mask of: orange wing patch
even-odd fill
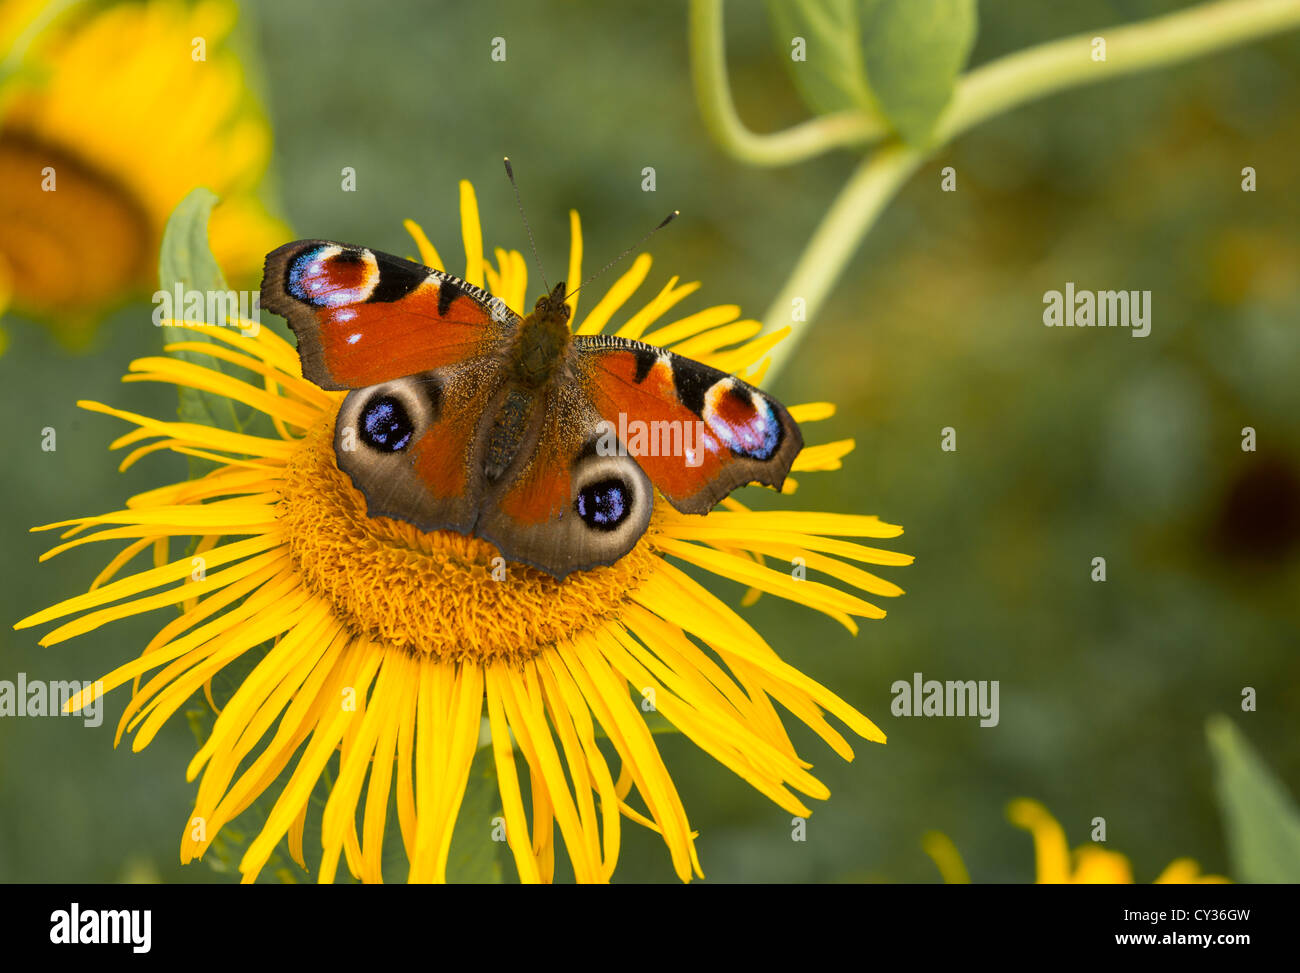
[[[377,251],[328,241],[308,240],[288,244],[267,255],[260,305],[286,318],[297,337],[304,377],[327,389],[355,389],[443,367],[503,349],[520,320],[503,302],[459,278]]]
[[[439,313],[441,284],[431,280],[395,303],[370,302],[318,310],[317,319],[324,367],[333,380],[350,388],[364,387],[399,377],[432,370],[484,354],[492,340],[492,320],[487,311],[467,297],[458,296],[447,305],[447,314]]]

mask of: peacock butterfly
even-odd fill
[[[489,293],[455,276],[367,248],[320,240],[301,240],[280,247],[267,256],[260,305],[286,318],[296,335],[303,376],[326,390],[348,390],[337,415],[334,440],[337,463],[366,498],[369,515],[402,519],[425,531],[450,530],[487,539],[509,560],[527,563],[561,579],[571,572],[612,563],[632,549],[649,524],[656,490],[680,512],[703,515],[733,490],[752,481],[780,488],[803,444],[799,428],[781,403],[734,376],[643,342],[607,335],[572,335],[564,282],[540,298],[524,318]],[[627,428],[674,430],[676,449],[627,449]]]

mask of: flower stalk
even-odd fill
[[[1034,46],[985,64],[961,77],[927,144],[915,147],[890,137],[858,165],[826,213],[764,317],[765,333],[789,326],[793,333],[773,349],[767,379],[775,377],[804,338],[819,309],[865,236],[889,202],[918,167],[957,136],[992,117],[1060,91],[1165,66],[1300,27],[1300,0],[1217,0],[1182,11],[1123,26],[1079,34]],[[776,134],[760,135],[748,130],[736,115],[726,76],[722,0],[692,0],[690,11],[690,45],[697,96],[706,127],[723,148],[739,160],[754,165],[781,165],[802,161],[831,150],[879,141],[884,135],[883,122],[862,112],[844,112],[813,119]],[[1096,62],[1091,55],[1094,37],[1106,38],[1106,60]],[[804,314],[792,321],[792,301],[801,297]]]

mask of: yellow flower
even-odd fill
[[[1122,854],[1090,844],[1077,847],[1071,857],[1064,830],[1043,805],[1033,800],[1021,798],[1010,803],[1006,813],[1013,824],[1030,832],[1036,848],[1036,884],[1135,884],[1129,860]],[[952,884],[967,883],[970,879],[959,852],[948,837],[938,832],[930,832],[923,839],[923,847],[935,862],[945,882]],[[1179,858],[1170,863],[1152,884],[1211,884],[1229,882],[1225,877],[1201,873],[1198,864],[1190,858]]]
[[[1035,801],[1021,798],[1010,803],[1007,813],[1012,823],[1030,832],[1033,838],[1036,856],[1036,883],[1041,884],[1134,884],[1131,864],[1124,855],[1101,848],[1094,844],[1079,846],[1070,856],[1064,831],[1043,805]],[[1200,874],[1198,864],[1188,857],[1174,860],[1155,880],[1153,884],[1200,884],[1223,883],[1229,881],[1222,876]]]
[[[337,468],[330,434],[341,397],[302,380],[295,350],[266,327],[250,338],[231,329],[196,326],[214,340],[172,344],[167,351],[203,354],[249,373],[248,382],[171,356],[133,362],[128,380],[168,382],[228,397],[270,415],[279,435],[265,437],[151,418],[88,402],[83,407],[127,420],[136,427],[112,445],[133,447],[122,467],[159,448],[219,462],[209,474],[135,496],[122,511],[56,523],[69,539],[45,555],[95,541],[126,542],[88,591],[18,622],[21,628],[75,616],[40,640],[48,646],[148,609],[180,606],[138,658],[113,670],[68,709],[127,682],[135,685],[117,732],[135,731],[134,750],[144,748],[170,716],[229,663],[251,652],[258,661],[220,710],[188,773],[202,778],[181,854],[185,862],[202,855],[220,830],[283,774],[290,775],[239,865],[245,881],[256,879],[282,838],[301,866],[309,795],[326,772],[332,781],[321,819],[320,881],[333,880],[341,854],[354,876],[380,881],[383,834],[392,792],[412,882],[442,880],[485,709],[508,843],[522,881],[552,879],[557,826],[578,881],[609,881],[619,852],[620,815],[660,832],[681,880],[701,873],[689,820],[642,711],[643,698],[695,744],[794,816],[830,794],[795,751],[774,704],[782,706],[848,760],[854,752],[826,713],[869,741],[886,739],[868,718],[782,659],[747,622],[674,561],[822,611],[856,632],[855,618],[882,618],[885,612],[859,595],[896,596],[902,590],[857,565],[906,565],[913,559],[855,539],[896,537],[902,530],[872,516],[748,509],[733,499],[705,517],[682,515],[661,501],[640,544],[618,562],[559,580],[523,565],[510,565],[508,584],[491,578],[495,549],[479,539],[366,516],[364,499]],[[699,286],[673,278],[649,303],[625,319],[615,333],[663,345],[755,380],[774,341],[732,306],[711,307],[660,326],[659,320]],[[473,189],[461,183],[466,276],[522,311],[528,282],[522,255],[500,249],[486,262]],[[575,328],[587,334],[603,330],[645,280],[652,258],[643,254]],[[807,447],[794,470],[835,470],[852,441]],[[569,281],[581,280],[581,232],[573,212]],[[425,264],[442,269],[442,261],[417,225],[407,222]],[[152,548],[155,567],[114,580],[132,558]],[[832,414],[830,405],[813,403],[790,411],[805,424]],[[516,771],[516,752],[528,766],[530,815]],[[170,539],[192,538],[198,546],[178,558]],[[796,581],[786,566],[803,557],[810,577]]]
[[[0,276],[12,281],[14,308],[49,322],[65,339],[85,338],[98,313],[124,299],[156,287],[156,257],[166,219],[177,203],[196,185],[206,185],[226,201],[214,211],[210,230],[213,251],[235,280],[255,280],[263,255],[287,233],[254,195],[268,164],[270,128],[246,87],[237,57],[223,44],[237,13],[231,0],[212,0],[194,5],[169,0],[148,4],[128,3],[88,13],[78,6],[50,22],[42,6],[23,0],[0,0],[0,181],[7,187],[0,199]]]

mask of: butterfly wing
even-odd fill
[[[324,240],[301,240],[281,246],[267,256],[261,293],[261,306],[285,317],[297,337],[304,377],[327,390],[358,389],[502,352],[521,319],[500,300],[461,279],[379,251]]]
[[[561,577],[571,572],[613,562],[632,549],[650,524],[655,487],[680,511],[703,514],[738,486],[754,482],[780,487],[802,445],[800,430],[780,403],[734,376],[642,343],[608,336],[575,337],[565,377],[549,386],[509,469],[485,491],[476,532],[492,541],[510,560],[521,560]]]
[[[335,427],[335,460],[367,500],[367,514],[405,520],[425,531],[447,529],[469,534],[474,528],[484,487],[483,447],[503,383],[503,371],[489,360],[480,359],[351,391],[341,405]]]
[[[537,399],[511,466],[486,489],[475,532],[494,543],[508,559],[528,563],[561,579],[572,571],[613,563],[633,548],[648,525],[653,507],[653,490],[649,480],[631,456],[602,454],[599,446],[601,419],[581,383],[559,382],[549,385]]]
[[[575,337],[577,366],[596,412],[616,429],[619,440],[664,497],[680,512],[705,513],[737,487],[754,482],[780,488],[803,444],[799,428],[780,402],[736,377],[652,345],[608,335]]]
[[[504,382],[503,360],[519,319],[500,300],[458,278],[381,252],[331,241],[303,240],[284,245],[267,256],[260,305],[285,317],[295,333],[304,376],[326,390],[350,389],[341,405],[335,427],[336,461],[366,498],[368,514],[407,520],[424,530],[449,529],[467,533],[474,527],[483,486],[480,444]]]

